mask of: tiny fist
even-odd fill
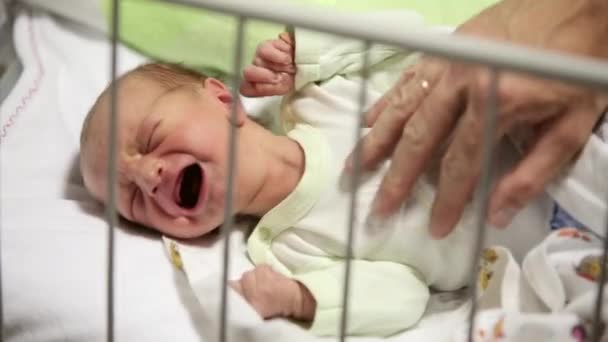
[[[229,281],[229,283],[228,283],[230,287],[242,296],[243,296],[243,291],[242,287],[240,283],[240,281],[236,280],[232,280],[234,281]]]
[[[291,36],[288,32],[282,32],[279,36],[280,39],[285,42],[291,45],[293,44],[293,40]]]
[[[293,314],[293,299],[298,289],[297,284],[292,280],[276,272],[269,265],[260,265],[254,269],[243,274],[239,284],[241,288],[240,291],[234,287],[263,318],[284,317],[288,317]]]

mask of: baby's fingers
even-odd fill
[[[264,60],[272,63],[281,64],[293,64],[293,54],[291,53],[292,49],[287,43],[281,40],[273,40],[259,45],[256,52],[256,56]]]
[[[288,52],[292,51],[294,44],[292,36],[287,32],[284,32],[279,35],[279,39],[285,43],[286,44],[282,45],[283,48],[287,46],[290,49],[288,50],[282,50]]]
[[[243,289],[240,283],[240,281],[236,280],[232,281],[229,281],[228,285],[234,290],[242,296],[244,296]]]
[[[288,80],[287,82],[271,83],[253,83],[245,81],[241,83],[240,92],[243,95],[249,97],[257,97],[268,96],[283,95],[289,92],[293,87],[293,79],[290,84]]]
[[[253,65],[260,67],[265,68],[274,72],[282,72],[291,74],[295,74],[296,72],[296,68],[294,64],[280,64],[271,62],[263,59],[259,57],[256,57],[253,62]]]
[[[263,67],[255,65],[249,65],[244,69],[243,74],[244,80],[254,83],[275,83],[280,81],[280,77],[277,73]]]

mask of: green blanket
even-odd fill
[[[144,0],[121,0],[121,26],[120,37],[123,43],[154,59],[171,62],[177,62],[215,76],[230,74],[233,67],[235,44],[236,20],[232,17],[211,12],[154,1]],[[431,24],[456,26],[484,8],[498,1],[496,0],[314,0],[281,0],[285,2],[329,7],[342,10],[357,11],[395,9],[409,9],[417,11]],[[243,64],[250,62],[259,42],[276,37],[282,30],[283,26],[254,21],[249,21],[246,30]],[[111,0],[101,0],[106,18],[111,15]]]

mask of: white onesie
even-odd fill
[[[276,270],[303,283],[316,299],[317,307],[311,330],[320,335],[337,335],[342,311],[342,296],[351,192],[351,179],[343,172],[344,162],[360,137],[355,136],[361,89],[360,73],[364,54],[362,43],[296,29],[295,35],[297,72],[295,94],[286,98],[282,117],[288,136],[299,143],[305,154],[305,171],[299,184],[287,198],[262,217],[248,241],[248,253],[254,264],[269,264]],[[455,290],[467,285],[476,233],[476,211],[473,205],[465,210],[463,217],[452,233],[442,240],[434,240],[429,233],[429,218],[435,190],[431,173],[424,174],[417,182],[407,202],[392,217],[382,220],[369,216],[372,201],[388,166],[388,161],[375,171],[363,174],[360,180],[356,208],[351,282],[352,286],[348,333],[356,335],[389,335],[414,325],[424,313],[429,296],[429,287],[441,290]],[[368,51],[371,69],[364,108],[369,108],[396,80],[404,68],[415,60],[415,56],[387,46],[374,46]],[[488,229],[492,241],[508,247],[515,247],[508,234],[492,234],[495,230]]]

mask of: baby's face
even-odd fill
[[[212,230],[222,223],[224,211],[224,180],[227,173],[227,147],[231,99],[229,90],[217,80],[207,79],[197,91],[187,86],[168,91],[149,79],[127,79],[120,85],[119,98],[118,162],[118,181],[117,208],[122,216],[170,235],[183,238],[200,236]],[[107,199],[106,191],[108,154],[107,129],[109,121],[109,95],[107,101],[101,102],[99,108],[105,115],[95,115],[90,123],[93,132],[83,151],[81,167],[86,186],[93,195],[105,203]]]

